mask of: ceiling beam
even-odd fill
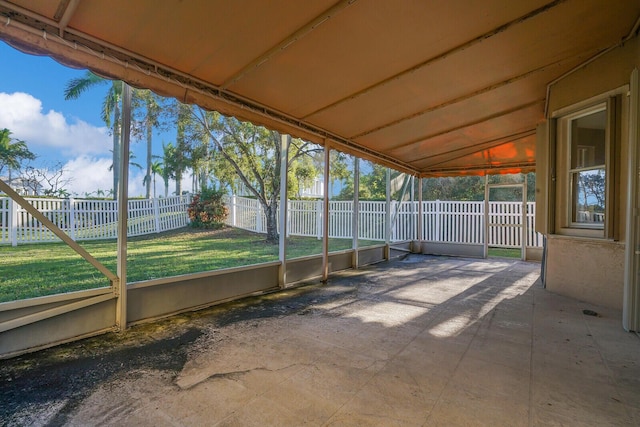
[[[520,132],[507,136],[487,141],[469,146],[462,147],[452,150],[422,157],[412,160],[411,163],[414,163],[431,159],[438,159],[426,167],[436,166],[442,163],[460,158],[502,145],[506,143],[516,141],[536,134],[535,128],[534,129]],[[439,159],[438,158],[445,156],[443,158]]]
[[[458,97],[413,113],[384,124],[380,125],[360,133],[349,137],[351,139],[356,139],[376,132],[399,124],[435,111],[467,100],[501,88],[508,85],[530,77],[536,74],[541,73],[555,67],[559,67],[569,62],[574,61],[585,55],[583,53],[570,58],[565,58],[542,66],[499,82],[493,84],[477,90],[473,92],[462,95]]]
[[[290,35],[246,65],[239,71],[231,76],[220,85],[220,89],[226,89],[257,69],[272,58],[285,50],[290,46],[310,33],[322,24],[358,0],[341,0],[309,22],[304,25]]]
[[[53,18],[58,21],[59,29],[59,33],[60,37],[63,37],[65,31],[76,9],[79,4],[79,0],[63,0],[59,5],[57,10]]]
[[[424,178],[449,176],[477,175],[479,171],[484,174],[488,174],[493,171],[498,172],[513,169],[520,169],[524,173],[534,171],[536,166],[535,162],[515,162],[511,163],[503,163],[499,165],[494,165],[490,164],[474,166],[464,166],[434,169],[421,173],[419,177]]]
[[[547,4],[481,35],[436,56],[423,61],[412,67],[371,85],[312,112],[304,116],[303,120],[309,117],[334,107],[347,101],[355,99],[368,93],[378,88],[386,85],[407,75],[414,73],[419,70],[436,62],[443,60],[452,55],[467,49],[501,33],[516,25],[520,24],[557,6],[565,2],[567,0],[556,0]]]
[[[534,101],[492,114],[473,121],[464,123],[458,126],[435,133],[415,138],[415,139],[392,146],[388,146],[388,148],[385,152],[389,152],[394,150],[403,148],[434,138],[441,136],[473,126],[488,122],[495,119],[532,107],[538,104],[542,105],[545,101],[544,99],[540,99]]]

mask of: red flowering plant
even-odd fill
[[[198,194],[194,195],[188,209],[188,213],[191,226],[196,228],[219,229],[223,227],[229,212],[223,201],[225,191],[205,188]]]

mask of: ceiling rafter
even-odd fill
[[[432,112],[467,100],[501,88],[508,85],[530,77],[536,74],[544,72],[553,67],[560,67],[566,63],[570,63],[589,54],[582,53],[573,57],[563,59],[537,68],[485,87],[471,93],[468,93],[423,110],[417,111],[411,114],[360,133],[349,137],[354,140],[379,131],[427,114]]]
[[[481,35],[436,56],[423,61],[412,67],[371,85],[312,112],[307,114],[301,118],[306,119],[314,115],[332,108],[347,101],[355,99],[374,90],[415,72],[438,61],[440,61],[456,53],[460,52],[499,34],[514,26],[522,23],[534,17],[546,12],[568,0],[555,0],[547,4]]]
[[[227,78],[219,87],[225,90],[255,70],[275,56],[282,52],[299,40],[309,34],[319,26],[358,0],[341,0],[318,16],[301,27],[293,33],[265,52],[246,65],[239,71],[235,74]]]
[[[63,0],[59,5],[57,10],[53,18],[58,21],[59,29],[59,33],[60,37],[63,37],[65,31],[76,9],[79,4],[79,0]]]
[[[491,164],[491,163],[482,165],[472,166],[461,166],[430,169],[428,172],[424,172],[419,175],[420,178],[426,178],[453,175],[469,175],[474,174],[477,172],[484,172],[484,174],[488,174],[492,171],[519,170],[525,173],[535,170],[535,163],[527,162],[512,162],[510,163],[502,163],[499,165]]]
[[[510,141],[516,141],[536,134],[536,129],[531,130],[527,130],[503,137],[483,142],[470,146],[462,147],[448,151],[432,155],[430,155],[414,159],[411,163],[414,163],[455,153],[455,156],[447,159],[430,164],[432,166],[480,152],[489,149],[494,148]]]
[[[402,143],[394,146],[388,146],[387,152],[407,147],[419,143],[423,141],[441,136],[473,126],[488,122],[495,119],[535,106],[537,104],[544,104],[545,99],[539,99],[534,101],[489,115],[470,122],[466,122],[454,127],[435,133],[422,136],[407,142]]]

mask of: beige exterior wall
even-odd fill
[[[547,256],[546,287],[550,291],[584,301],[617,309],[622,309],[623,293],[624,265],[624,244],[620,242],[602,241],[590,239],[551,235],[547,241]]]
[[[537,147],[545,149],[537,152],[538,172],[544,174],[539,184],[545,187],[537,190],[539,209],[546,213],[547,237],[546,287],[551,291],[588,302],[622,310],[623,303],[626,215],[627,196],[629,137],[629,115],[627,90],[633,68],[640,68],[640,44],[636,38],[611,51],[552,85],[549,92],[548,125],[538,130],[546,133],[544,142]],[[616,91],[621,95],[620,137],[617,143],[618,161],[614,174],[607,175],[607,180],[615,180],[615,194],[607,194],[608,204],[615,199],[614,207],[609,213],[613,221],[613,232],[605,233],[606,237],[589,237],[589,231],[564,228],[560,218],[567,207],[566,187],[561,186],[568,173],[562,154],[558,149],[562,141],[556,141],[556,118],[575,109],[586,107]],[[552,164],[554,159],[558,160],[554,172]]]

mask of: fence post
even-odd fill
[[[18,216],[18,205],[13,199],[9,198],[9,219],[10,229],[9,240],[13,246],[17,246],[17,242]]]
[[[235,227],[236,225],[236,195],[232,194],[231,199],[231,214],[232,226]]]
[[[69,234],[72,240],[76,241],[76,231],[75,208],[75,201],[71,196],[68,200],[69,206]]]
[[[323,212],[323,201],[319,199],[316,203],[316,220],[317,240],[321,240],[323,235],[322,231],[323,225],[322,210]]]
[[[262,205],[258,202],[257,201],[256,220],[256,232],[261,233],[263,230],[263,216]]]
[[[151,198],[153,199],[150,199],[151,202],[154,215],[155,227],[156,233],[158,233],[161,231],[160,220],[160,218],[159,199]]]
[[[441,223],[442,219],[441,208],[441,202],[438,198],[435,202],[435,240],[436,242],[440,242],[444,241],[441,237]]]
[[[286,220],[287,224],[286,229],[286,237],[289,238],[291,234],[291,202],[288,198],[286,201],[287,205],[287,211]]]

